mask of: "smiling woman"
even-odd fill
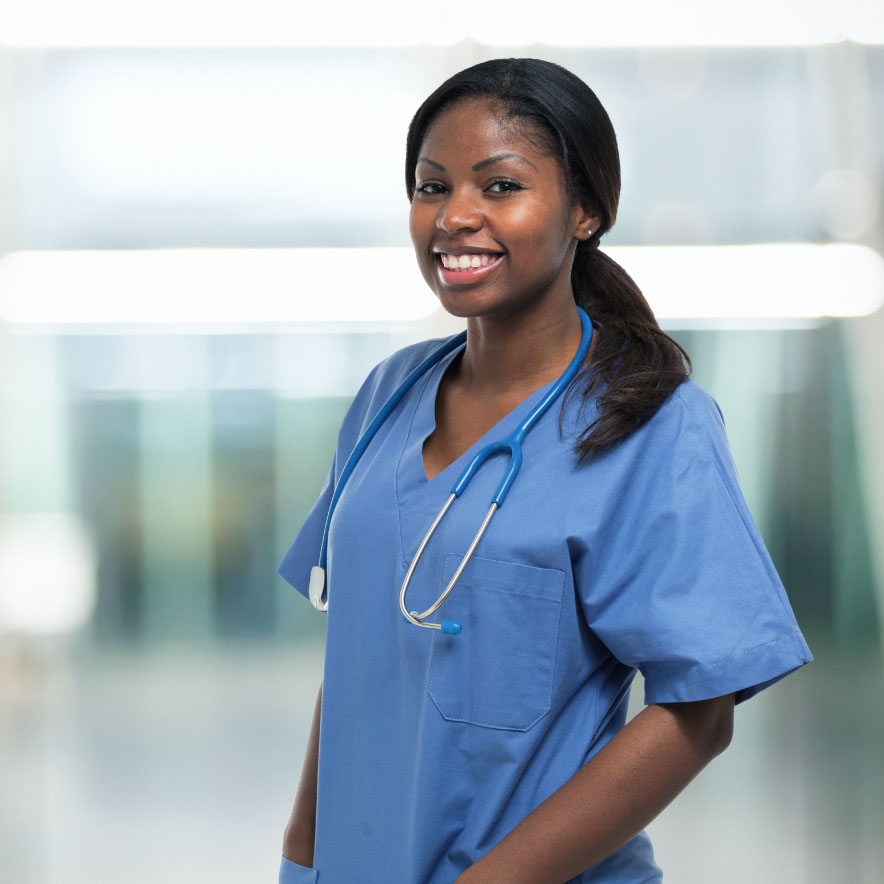
[[[740,490],[717,406],[687,375],[686,353],[662,332],[636,284],[597,245],[616,218],[620,181],[616,136],[606,113],[589,87],[561,67],[529,58],[486,62],[455,75],[426,100],[412,120],[405,155],[411,234],[423,278],[447,311],[466,320],[466,336],[400,350],[372,371],[344,419],[328,480],[279,569],[290,583],[329,613],[324,677],[297,796],[284,840],[280,882],[427,884],[651,884],[662,879],[644,828],[730,740],[734,707],[812,659]],[[644,674],[646,708],[626,724],[626,701],[635,672]],[[504,503],[496,470],[505,451],[521,469]],[[581,369],[556,408],[547,408],[573,376],[565,368]],[[439,607],[453,629],[423,620]],[[407,585],[416,611],[395,604]]]

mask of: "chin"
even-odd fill
[[[440,305],[447,313],[453,316],[466,319],[488,315],[497,312],[491,304],[479,297],[471,296],[467,293],[457,294],[447,294],[441,295],[436,292]]]

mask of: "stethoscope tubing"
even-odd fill
[[[448,597],[460,578],[496,512],[504,502],[523,462],[522,442],[528,432],[569,385],[583,365],[591,345],[593,333],[591,320],[581,308],[577,307],[581,325],[581,342],[569,365],[522,422],[503,439],[484,446],[473,458],[455,482],[445,503],[422,540],[407,570],[399,595],[399,607],[404,619],[414,625],[454,634],[461,632],[461,625],[453,621],[430,622],[425,619],[435,613]],[[492,499],[490,507],[453,576],[435,602],[422,612],[409,611],[405,602],[407,590],[419,562],[433,535],[454,503],[484,463],[504,451],[510,455],[506,471]],[[320,610],[328,610],[328,595],[326,577],[328,542],[331,520],[338,501],[349,478],[361,457],[384,422],[418,380],[447,355],[462,346],[466,339],[466,332],[462,332],[439,346],[408,374],[380,409],[361,436],[347,460],[334,489],[324,527],[318,565],[311,569],[309,592],[310,601]]]
[[[465,331],[444,342],[432,352],[407,375],[384,404],[361,435],[347,460],[341,473],[336,482],[326,518],[320,548],[318,564],[312,567],[309,581],[308,596],[314,607],[321,611],[328,611],[328,590],[326,576],[328,543],[331,521],[338,502],[349,478],[363,454],[380,428],[407,393],[426,372],[450,353],[462,346],[465,342],[467,335]]]
[[[523,462],[522,442],[529,431],[573,380],[585,360],[590,348],[593,333],[591,320],[583,310],[578,307],[582,330],[580,344],[566,369],[522,422],[503,439],[489,444],[480,449],[456,481],[442,509],[421,542],[410,564],[400,589],[399,604],[402,615],[411,624],[441,631],[450,634],[458,634],[462,627],[455,621],[430,622],[425,619],[433,614],[450,595],[465,569],[497,510],[502,506]],[[453,576],[435,602],[422,612],[409,611],[406,604],[406,593],[419,561],[432,536],[453,504],[485,462],[496,455],[509,451],[510,457],[506,471],[492,499],[490,507]]]
[[[361,457],[382,425],[412,387],[430,369],[450,353],[462,346],[466,340],[466,330],[443,343],[410,372],[391,395],[362,434],[346,462],[334,490],[324,528],[319,558],[319,567],[325,568],[327,564],[327,548],[331,520],[338,501],[349,478]]]

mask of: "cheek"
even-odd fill
[[[434,220],[432,213],[427,211],[427,206],[417,202],[412,202],[409,214],[409,230],[412,241],[416,248],[426,244],[433,232]]]
[[[409,233],[413,243],[416,245],[416,228],[415,207],[413,203],[409,211],[408,226],[409,224]]]
[[[557,257],[562,249],[566,248],[569,239],[564,220],[559,211],[551,211],[548,206],[536,204],[522,208],[510,218],[510,229],[512,237],[518,240],[523,247],[534,248],[533,258],[538,259],[543,255]]]
[[[429,248],[433,232],[434,220],[425,212],[426,207],[413,202],[409,214],[409,231],[419,270],[427,284],[432,288],[435,275],[435,260],[429,252]]]

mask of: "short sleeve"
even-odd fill
[[[309,512],[297,535],[278,568],[278,573],[301,594],[308,598],[309,581],[311,568],[318,563],[321,543],[326,520],[335,486],[336,457],[333,461],[319,495]]]
[[[645,677],[645,703],[696,701],[734,692],[739,703],[813,659],[795,621],[785,592],[742,495],[717,404],[691,381],[677,391],[649,423],[627,440],[611,465],[619,485],[607,522],[579,580],[581,599],[591,628],[621,662],[638,668]]]

